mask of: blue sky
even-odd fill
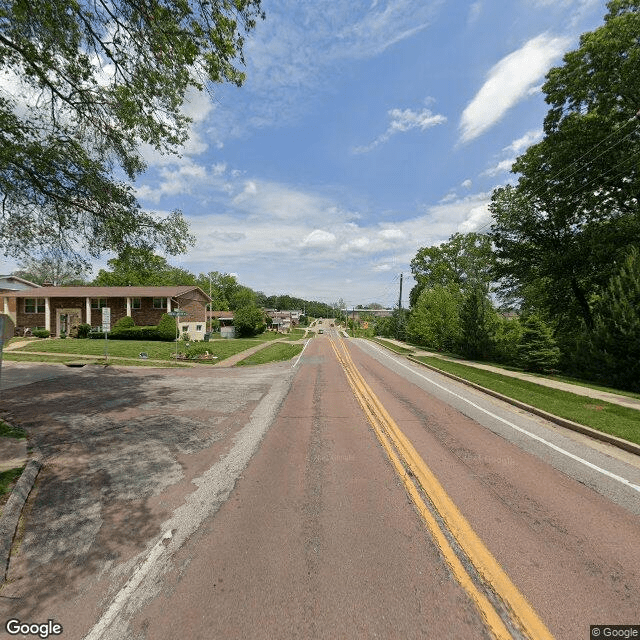
[[[212,270],[236,274],[240,282],[268,294],[287,294],[330,302],[343,298],[349,305],[373,303],[397,304],[399,273],[405,273],[404,304],[412,284],[409,265],[418,248],[443,242],[454,232],[480,229],[489,222],[487,206],[492,189],[513,179],[508,172],[514,158],[539,139],[546,108],[540,89],[547,71],[578,45],[578,36],[601,25],[607,9],[603,0],[452,0],[262,0],[267,19],[259,23],[246,42],[247,81],[243,87],[217,86],[212,100],[206,93],[192,95],[186,110],[194,119],[191,137],[181,158],[163,157],[145,149],[149,170],[135,183],[142,205],[159,213],[181,208],[198,238],[196,246],[185,255],[169,261],[196,273]]]

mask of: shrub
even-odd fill
[[[32,330],[32,332],[33,337],[42,338],[48,338],[50,335],[50,331],[49,331],[45,329],[36,329]]]
[[[132,317],[128,316],[124,316],[117,321],[114,325],[112,330],[115,331],[122,329],[127,329],[133,327],[135,327],[135,323]]]
[[[136,326],[128,328],[122,329],[108,333],[108,338],[114,340],[161,340],[158,334],[158,330],[156,326]],[[93,332],[89,334],[89,337],[95,339],[104,339],[104,333],[100,331],[101,332]]]
[[[62,339],[66,339],[67,335],[65,331],[61,331],[59,335],[59,338]]]
[[[76,337],[83,339],[88,337],[91,330],[91,325],[86,323],[83,323],[78,325],[77,330],[78,336]]]
[[[163,314],[157,326],[158,340],[172,341],[176,339],[177,324],[175,319],[167,314]]]

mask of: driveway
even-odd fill
[[[291,381],[291,362],[255,368],[231,369],[162,369],[88,366],[77,370],[58,365],[4,363],[0,399],[0,415],[8,421],[29,431],[31,444],[39,449],[45,462],[24,510],[24,529],[20,529],[11,555],[7,580],[0,592],[0,621],[13,617],[34,622],[55,619],[65,624],[65,638],[82,637],[76,634],[112,589],[121,586],[137,556],[164,535],[164,525],[195,491],[202,475],[239,447],[239,435],[249,426],[264,425],[270,422]],[[208,486],[201,517],[213,512],[220,494],[230,489],[214,485]],[[238,468],[224,481],[233,483],[243,468]]]

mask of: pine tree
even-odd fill
[[[640,392],[640,252],[634,247],[629,253],[618,274],[612,277],[600,303],[591,342],[592,346],[592,366],[596,376],[608,384]]]
[[[521,320],[522,336],[518,350],[520,366],[529,371],[536,372],[544,372],[554,368],[559,363],[560,351],[555,340],[551,329],[539,315],[531,314]]]

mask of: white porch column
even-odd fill
[[[171,297],[167,297],[167,313],[171,312],[172,311],[171,304]]]
[[[127,303],[127,308],[126,315],[129,317],[131,317],[132,313],[132,301],[131,297],[127,297],[126,299]]]
[[[4,313],[5,315],[9,315],[9,312],[8,299],[5,294],[5,296],[3,298]]]
[[[86,297],[85,304],[86,318],[86,322],[87,324],[91,325],[91,299],[90,297]]]
[[[51,332],[51,317],[50,298],[46,296],[45,301],[45,329]]]

